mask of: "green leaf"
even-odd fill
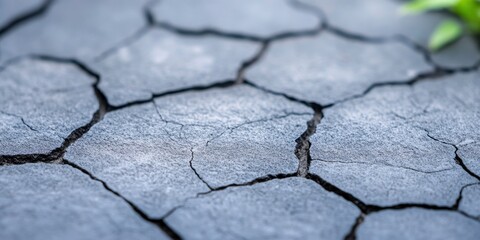
[[[453,20],[445,20],[438,26],[432,35],[429,42],[429,46],[430,50],[434,51],[438,51],[440,49],[444,47],[448,44],[451,43],[460,37],[462,33],[462,28],[459,23]]]
[[[403,5],[403,6],[401,10],[402,13],[418,13],[430,10],[434,10],[450,8],[457,4],[459,0],[415,0]]]

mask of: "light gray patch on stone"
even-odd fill
[[[376,163],[345,163],[312,161],[310,171],[320,176],[343,190],[352,194],[361,200],[369,204],[373,204],[383,206],[387,206],[402,203],[422,203],[446,206],[450,206],[454,204],[461,189],[464,185],[474,182],[475,180],[469,176],[458,166],[454,166],[450,169],[438,172],[420,172],[411,169]]]
[[[7,239],[153,239],[168,239],[156,226],[145,221],[136,214],[124,201],[104,189],[101,183],[92,180],[80,171],[65,165],[43,164],[24,164],[26,165],[6,166],[0,168],[0,227],[0,239]]]
[[[157,21],[168,23],[174,26],[186,29],[197,31],[205,29],[214,29],[222,32],[252,35],[262,37],[267,37],[286,32],[311,30],[319,26],[320,20],[315,16],[307,11],[296,8],[288,0],[235,0],[231,1],[213,0],[163,0],[153,8],[153,12]]]
[[[294,154],[295,146],[295,140],[306,130],[306,123],[313,115],[312,110],[302,105],[289,101],[282,97],[264,93],[249,87],[242,87],[191,93],[162,98],[156,100],[159,112],[166,121],[180,123],[191,126],[195,124],[200,125],[218,127],[210,135],[200,134],[191,127],[187,130],[184,126],[183,136],[187,139],[195,143],[193,165],[201,176],[213,187],[234,183],[245,182],[267,174],[288,173],[295,172],[298,162]]]
[[[466,187],[465,188],[462,193],[462,198],[459,206],[459,210],[461,210],[469,214],[478,218],[480,218],[480,183],[476,183],[478,184],[471,185]]]
[[[461,158],[468,169],[478,176],[480,176],[480,144],[476,143],[478,144],[470,144],[465,146],[461,146],[459,147],[459,151],[457,152],[460,158]]]
[[[180,208],[165,220],[186,239],[340,239],[346,235],[359,212],[354,205],[333,194],[326,191],[311,181],[299,178],[290,178],[281,180],[275,180],[250,186],[229,189],[209,194],[187,202],[185,206]]]
[[[311,151],[312,158],[319,161],[313,162],[311,170],[342,189],[353,194],[368,203],[383,205],[390,205],[405,202],[414,202],[444,205],[452,205],[462,186],[476,180],[469,176],[455,162],[455,147],[432,140],[425,131],[414,123],[414,119],[422,117],[430,108],[429,102],[417,99],[417,93],[409,87],[404,87],[386,87],[377,89],[362,98],[343,103],[325,111],[325,117],[317,128],[317,132],[311,139],[312,144]]]
[[[46,1],[42,0],[3,0],[1,1],[0,2],[0,28],[4,27],[4,26],[17,17],[27,12],[31,11],[40,6]]]
[[[442,21],[452,18],[447,14],[441,13],[401,14],[401,8],[405,1],[385,0],[359,0],[355,1],[345,0],[338,0],[334,1],[326,0],[301,0],[301,1],[320,8],[324,13],[331,24],[344,30],[361,35],[373,37],[389,37],[401,35],[406,37],[423,46],[427,47],[431,34]],[[451,46],[441,51],[432,54],[434,61],[443,66],[450,67],[461,67],[470,66],[476,63],[480,58],[480,54],[476,46],[473,38],[469,36],[464,36]]]
[[[0,137],[0,155],[47,153],[60,146],[66,137],[74,130],[89,123],[93,114],[99,107],[91,85],[95,81],[79,69],[72,65],[56,63],[39,60],[24,59],[14,64],[10,65],[0,72],[0,127],[2,133]]]
[[[142,10],[147,0],[132,1],[128,0],[109,0],[105,1],[85,0],[63,0],[54,2],[45,15],[20,27],[0,40],[0,44],[4,61],[14,57],[30,54],[42,54],[70,58],[75,58],[85,60],[90,60],[99,55],[119,42],[123,39],[131,35],[146,24],[144,18]]]
[[[277,145],[290,147],[281,152],[288,156],[294,151],[293,136],[287,134],[300,134],[310,116],[290,117],[277,128],[283,127],[289,131],[280,132],[266,126],[259,127],[256,131],[242,137],[227,132],[225,136],[244,141],[248,138],[253,142],[262,142],[258,146],[233,144],[230,140],[225,143],[221,141],[212,146],[224,148],[224,158],[207,158],[202,151],[196,152],[197,148],[203,148],[208,142],[229,129],[246,122],[272,118],[294,112],[309,113],[310,109],[277,96],[271,95],[247,86],[238,86],[226,89],[216,89],[178,94],[156,99],[154,104],[147,104],[128,108],[107,114],[104,120],[93,127],[87,134],[68,149],[65,158],[81,166],[100,178],[108,182],[110,186],[134,202],[152,216],[159,217],[188,198],[193,197],[198,193],[208,191],[208,187],[199,180],[190,166],[193,150],[194,154],[193,166],[199,168],[200,175],[206,178],[215,178],[215,184],[248,181],[267,173],[274,174],[295,170],[295,157],[279,159],[275,156],[265,155],[268,149],[278,149]],[[237,162],[234,157],[242,154],[252,156],[249,152],[265,153],[264,157],[246,158]],[[232,175],[231,169],[249,169],[245,174]],[[282,166],[266,168],[266,162]],[[299,124],[304,126],[296,128]]]
[[[399,43],[374,44],[347,40],[328,33],[323,33],[316,37],[285,40],[274,42],[263,58],[246,72],[246,78],[251,81],[264,87],[291,95],[301,99],[327,104],[363,93],[371,84],[389,81],[406,81],[417,74],[431,69],[420,54]]]
[[[96,65],[103,78],[100,87],[106,94],[111,104],[118,105],[133,100],[150,98],[152,93],[168,91],[192,86],[209,84],[228,79],[235,79],[238,70],[243,62],[252,57],[259,48],[258,44],[242,41],[221,38],[210,36],[200,37],[183,37],[163,30],[153,29],[133,44],[121,48]]]
[[[360,227],[357,232],[357,239],[364,240],[362,239],[375,240],[385,239],[400,240],[407,239],[418,240],[427,239],[438,240],[451,239],[476,240],[480,234],[480,222],[467,218],[458,213],[446,211],[430,210],[412,208],[405,210],[389,210],[371,214],[366,218],[364,223]]]
[[[474,72],[470,73],[458,74],[433,81],[421,82],[414,86],[414,97],[419,104],[426,106],[425,113],[412,118],[412,122],[416,125],[429,131],[431,136],[446,142],[459,146],[476,142],[480,142],[480,135],[477,133],[480,128],[480,121],[478,121],[480,114],[480,77],[480,72]]]

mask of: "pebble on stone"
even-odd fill
[[[42,17],[21,26],[0,39],[0,45],[3,61],[19,56],[34,54],[52,55],[59,57],[74,58],[82,60],[91,60],[133,34],[146,24],[142,10],[147,0],[132,1],[128,0],[107,0],[103,1],[89,0],[63,0],[54,2]]]
[[[336,195],[326,191],[318,185],[311,181],[295,177],[281,180],[274,180],[249,186],[231,188],[199,197],[193,200],[189,200],[185,206],[178,209],[165,220],[170,224],[187,239],[333,239],[341,239],[347,234],[359,211],[355,206]]]
[[[2,133],[0,137],[0,155],[34,154],[47,153],[59,147],[67,136],[76,129],[89,123],[94,113],[99,108],[92,86],[95,80],[76,67],[69,64],[31,59],[22,59],[4,68],[0,73],[0,128]]]
[[[320,19],[311,13],[294,6],[291,1],[283,0],[232,0],[228,1],[218,0],[162,0],[159,4],[155,5],[152,9],[156,19],[159,22],[166,23],[184,29],[195,31],[201,31],[207,29],[211,29],[226,33],[240,34],[265,38],[288,32],[298,32],[312,30],[319,27],[320,23]]]
[[[0,226],[0,239],[113,239],[168,239],[156,226],[144,220],[133,211],[130,206],[118,197],[104,189],[101,183],[94,181],[81,172],[66,165],[60,165],[39,163],[10,166],[0,168]]]
[[[110,186],[137,204],[151,216],[160,217],[189,197],[194,197],[197,193],[209,191],[207,186],[199,180],[190,166],[190,162],[200,175],[214,186],[246,182],[265,175],[296,172],[297,160],[294,154],[295,140],[306,128],[306,122],[310,119],[312,114],[310,109],[301,105],[247,86],[238,86],[226,89],[217,89],[177,94],[156,99],[155,102],[123,109],[106,115],[103,121],[95,125],[87,134],[68,149],[65,158],[83,167],[99,178],[108,182]],[[240,170],[235,174],[232,169]],[[208,147],[204,146],[211,140]],[[272,151],[279,152],[272,155]]]
[[[375,37],[388,37],[403,36],[425,47],[427,46],[431,34],[442,21],[452,18],[448,14],[436,12],[434,13],[410,14],[401,14],[401,8],[405,1],[379,0],[358,0],[354,1],[346,0],[300,0],[322,10],[331,25],[346,31],[364,36]],[[471,66],[480,60],[480,53],[473,38],[465,34],[460,40],[442,51],[432,54],[434,61],[440,65],[447,67],[462,67]]]
[[[459,210],[463,211],[470,215],[480,219],[480,206],[479,202],[480,196],[480,183],[476,183],[465,187],[462,193],[462,197],[461,201],[459,205]]]
[[[413,208],[404,210],[388,210],[372,214],[367,216],[364,222],[357,231],[357,239],[364,240],[381,240],[385,239],[398,240],[408,239],[415,240],[431,239],[433,240],[450,239],[477,240],[480,235],[480,222],[468,218],[458,213],[446,211]]]
[[[317,128],[317,132],[311,139],[312,144],[311,151],[312,158],[319,161],[313,161],[311,171],[319,175],[344,190],[351,193],[367,203],[385,206],[406,202],[426,203],[449,206],[454,204],[457,196],[462,186],[475,181],[455,161],[455,148],[450,145],[431,139],[423,128],[418,126],[417,119],[433,109],[432,102],[436,101],[437,96],[445,99],[445,95],[431,96],[427,97],[426,91],[435,89],[435,85],[448,85],[447,82],[461,85],[464,82],[456,82],[448,78],[442,81],[436,80],[414,85],[414,90],[408,86],[384,87],[375,89],[364,97],[335,106],[325,111],[325,117]],[[435,119],[430,119],[430,126],[436,126]],[[434,111],[438,115],[443,114],[438,111]],[[470,91],[476,91],[473,87]]]
[[[111,104],[118,105],[130,101],[150,98],[152,93],[169,91],[199,85],[204,85],[236,78],[237,72],[243,62],[249,59],[258,51],[260,46],[254,43],[211,36],[200,37],[182,36],[159,29],[153,29],[130,45],[124,46],[111,55],[94,65],[102,76],[100,87],[105,93]]]
[[[247,70],[246,79],[269,89],[291,95],[298,98],[325,104],[348,98],[363,93],[371,84],[390,81],[406,81],[421,72],[431,70],[430,66],[426,63],[421,55],[409,48],[399,43],[392,42],[379,44],[375,44],[349,40],[324,32],[318,36],[313,37],[283,40],[272,43],[265,56],[257,63]]]

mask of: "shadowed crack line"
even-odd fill
[[[172,239],[181,239],[180,235],[173,230],[168,224],[161,219],[154,219],[150,217],[131,201],[129,200],[118,192],[114,190],[104,181],[98,178],[91,173],[85,169],[76,164],[65,159],[63,159],[62,163],[82,172],[87,175],[93,180],[101,183],[104,188],[116,196],[120,198],[130,206],[134,212],[140,216],[144,220],[153,224],[159,228]]]
[[[45,0],[45,1],[35,8],[21,14],[15,17],[8,22],[4,25],[0,27],[0,38],[1,38],[9,32],[32,20],[41,16],[48,11],[48,10],[54,1],[55,0]]]
[[[195,174],[199,180],[200,180],[211,190],[213,190],[213,188],[201,177],[197,171],[193,166],[194,154],[193,148],[190,149],[191,153],[191,158],[189,162],[190,167]]]
[[[26,57],[27,58],[36,59],[65,64],[70,64],[78,68],[95,80],[92,86],[99,105],[98,110],[93,115],[89,122],[71,132],[59,147],[46,154],[31,154],[9,155],[4,155],[0,156],[0,165],[11,164],[19,164],[40,162],[53,163],[58,163],[63,157],[68,147],[80,138],[87,132],[89,131],[92,126],[101,121],[109,105],[108,101],[102,91],[98,87],[100,76],[92,70],[85,64],[75,59],[60,58],[58,57],[42,55],[31,55]]]

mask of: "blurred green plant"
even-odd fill
[[[455,19],[448,19],[439,24],[431,35],[428,46],[431,51],[438,51],[456,40],[462,35],[464,28],[477,38],[480,37],[480,0],[413,0],[405,4],[402,9],[402,12],[412,14],[435,10],[446,10],[456,15],[462,23]]]

